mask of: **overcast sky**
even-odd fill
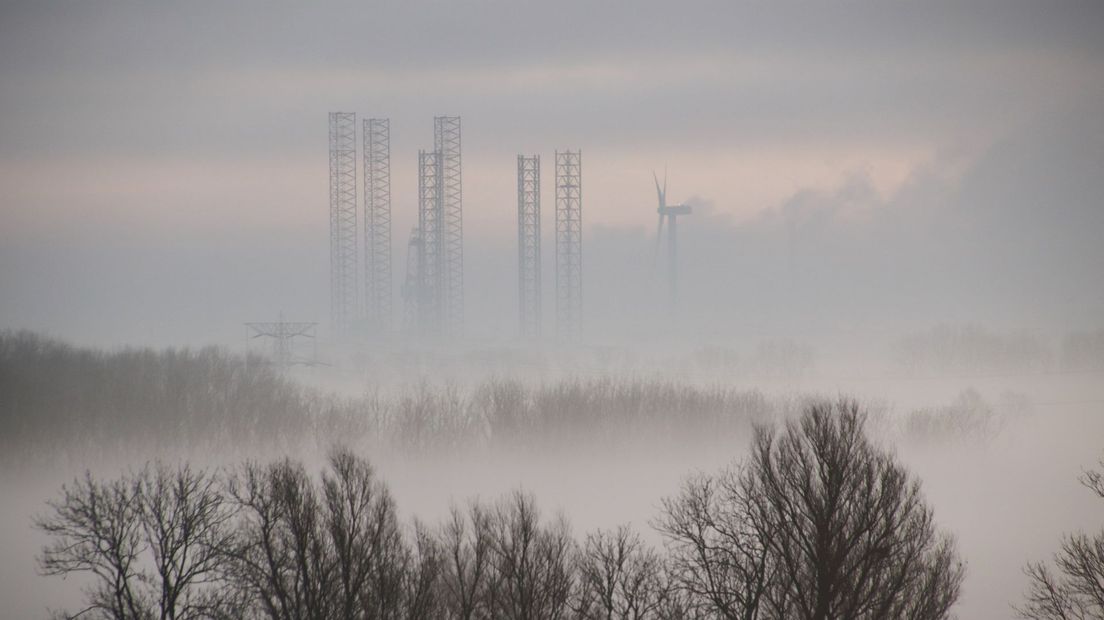
[[[208,3],[4,3],[0,16],[0,327],[28,327],[91,343],[199,344],[237,339],[242,321],[276,317],[323,321],[328,315],[327,111],[391,117],[396,281],[402,277],[407,236],[415,219],[415,151],[431,146],[434,114],[462,115],[469,330],[476,337],[506,337],[516,328],[515,163],[519,151],[545,156],[545,231],[551,232],[553,150],[580,147],[584,154],[585,283],[589,325],[641,329],[658,293],[650,272],[655,222],[652,170],[668,169],[671,199],[691,201],[698,209],[684,224],[684,312],[698,334],[780,329],[822,318],[825,329],[855,325],[967,321],[1050,328],[1099,326],[1104,312],[1104,4],[1087,3],[674,3],[645,0],[631,3],[570,2]]]

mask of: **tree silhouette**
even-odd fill
[[[757,428],[750,458],[741,466],[715,477],[705,476],[689,480],[680,495],[665,502],[658,528],[667,536],[680,588],[723,618],[880,619],[945,619],[959,594],[964,571],[950,536],[938,532],[916,482],[891,454],[875,447],[864,434],[865,416],[853,401],[811,404],[799,420],[789,422],[781,433],[765,427]]]
[[[658,617],[665,602],[667,589],[664,577],[662,558],[652,550],[645,547],[638,535],[624,525],[612,531],[600,530],[587,536],[581,552],[578,568],[578,589],[575,606],[576,617],[582,620],[642,620]]]
[[[185,466],[172,470],[160,464],[109,482],[96,481],[89,473],[62,489],[62,499],[50,502],[51,513],[35,520],[36,526],[54,539],[40,553],[40,566],[44,574],[63,576],[86,571],[95,577],[88,593],[88,606],[76,615],[116,619],[170,618],[175,619],[234,617],[242,608],[234,590],[218,578],[222,550],[230,546],[229,512],[214,475]]]
[[[437,570],[425,563],[436,559],[436,551],[421,539],[413,556],[402,534],[392,498],[367,462],[342,449],[331,455],[328,472],[324,473],[320,490],[301,465],[286,459],[264,467],[249,463],[231,481],[229,492],[239,510],[236,544],[228,551],[230,580],[246,590],[259,616],[273,619],[348,620],[398,617],[405,603],[427,604],[420,581]],[[418,572],[412,583],[409,574],[412,568]]]
[[[267,464],[248,463],[226,474],[156,465],[105,483],[87,475],[62,488],[62,495],[35,524],[52,538],[39,557],[45,575],[92,574],[87,607],[75,615],[119,620],[225,618],[286,620],[545,619],[614,620],[780,619],[942,619],[956,600],[964,572],[950,537],[937,531],[917,483],[889,454],[870,443],[863,432],[864,417],[855,404],[845,402],[814,405],[780,431],[758,428],[748,460],[718,474],[691,477],[677,496],[666,500],[655,526],[666,537],[666,556],[650,549],[627,527],[594,532],[577,545],[563,516],[543,521],[532,496],[518,491],[489,506],[474,501],[466,510],[454,508],[445,524],[432,528],[415,521],[404,528],[388,490],[367,461],[344,449],[333,452],[321,476],[311,476],[302,464],[287,458]],[[1100,575],[1100,539],[1072,538],[1059,556],[1060,580],[1038,564],[1038,586],[1030,610],[1058,609],[1063,615],[1027,617],[1085,618],[1091,615],[1094,594],[1085,576]],[[1086,474],[1086,483],[1104,496],[1101,473]]]
[[[442,594],[448,618],[459,620],[470,620],[489,617],[492,601],[490,588],[493,580],[492,513],[481,504],[473,502],[465,513],[455,506],[451,509],[449,517],[438,534],[442,561]]]
[[[533,497],[520,491],[511,494],[498,504],[491,521],[491,535],[494,573],[491,590],[492,610],[491,617],[524,620],[540,618],[550,620],[569,617],[569,604],[573,585],[574,543],[565,520],[560,518],[547,525],[542,523]]]
[[[1032,582],[1024,605],[1017,609],[1021,617],[1036,620],[1075,620],[1104,619],[1104,530],[1091,536],[1082,532],[1066,536],[1054,558],[1055,571],[1043,562],[1030,563],[1024,570]],[[1081,483],[1104,500],[1104,459],[1099,470],[1087,470],[1081,478]]]

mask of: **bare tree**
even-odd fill
[[[89,572],[96,577],[88,592],[88,607],[74,615],[116,619],[185,619],[231,617],[241,612],[238,600],[218,575],[220,555],[230,538],[229,512],[214,475],[185,466],[173,470],[159,464],[110,482],[97,481],[89,473],[62,489],[62,499],[50,502],[51,514],[36,519],[36,526],[53,538],[39,557],[43,574],[64,576],[76,572]]]
[[[864,434],[865,416],[854,401],[812,404],[798,422],[790,422],[781,436],[763,428],[758,430],[748,472],[754,491],[751,495],[757,520],[770,525],[769,552],[779,564],[776,574],[782,580],[771,599],[773,610],[812,620],[831,618],[945,618],[958,597],[964,569],[955,552],[953,540],[935,529],[931,510],[925,503],[918,483],[890,454],[873,446]]]
[[[495,573],[491,590],[492,617],[513,620],[554,620],[567,617],[573,582],[572,569],[574,546],[566,520],[559,518],[549,525],[542,524],[533,497],[516,491],[502,501],[495,512],[492,523],[492,544]]]
[[[401,608],[403,572],[408,560],[397,517],[394,502],[384,484],[377,480],[369,463],[346,450],[338,450],[330,458],[330,471],[323,474],[324,510],[326,525],[337,571],[340,617],[349,619],[387,617],[388,610]]]
[[[753,478],[742,478],[740,469],[729,469],[716,476],[698,475],[688,479],[677,497],[664,499],[662,516],[653,524],[668,540],[669,564],[676,588],[692,602],[711,609],[719,618],[749,620],[761,617],[760,612],[769,587],[773,585],[777,562],[772,560],[768,548],[771,526],[754,510],[745,485],[753,482]]]
[[[230,491],[240,510],[237,544],[230,554],[229,574],[256,602],[256,613],[272,619],[348,620],[404,617],[404,605],[410,600],[407,569],[418,569],[419,579],[436,571],[425,562],[435,557],[435,551],[422,547],[413,559],[399,526],[394,503],[385,486],[376,479],[370,464],[341,449],[333,454],[319,490],[302,466],[287,460],[264,467],[248,464],[231,482]],[[420,606],[426,600],[420,585],[413,589]]]
[[[959,593],[964,571],[950,536],[937,531],[917,483],[890,454],[873,446],[863,432],[865,417],[853,401],[810,404],[799,421],[789,422],[782,433],[763,427],[757,429],[750,458],[743,466],[717,477],[702,477],[688,481],[680,497],[668,501],[658,527],[668,538],[682,588],[710,605],[713,614],[726,618],[878,619],[905,618],[922,620],[946,618]]]
[[[447,618],[459,620],[471,620],[490,617],[490,585],[493,578],[492,515],[483,505],[473,501],[466,514],[456,507],[452,507],[449,518],[440,530],[439,537],[443,564],[442,573],[442,591]]]
[[[174,471],[159,464],[151,468],[147,467],[137,479],[136,494],[140,501],[143,531],[153,556],[154,574],[160,585],[158,608],[160,618],[182,620],[189,618],[232,617],[240,611],[240,602],[218,575],[223,553],[231,545],[232,531],[230,526],[233,515],[215,474],[194,470],[187,464]]]
[[[1016,609],[1021,617],[1036,620],[1073,620],[1104,619],[1104,530],[1092,536],[1082,533],[1067,535],[1054,558],[1056,572],[1043,562],[1030,563],[1024,570],[1032,582],[1024,605]],[[1104,459],[1099,470],[1087,470],[1081,478],[1081,482],[1104,500]]]
[[[445,616],[445,599],[443,595],[442,576],[445,565],[444,553],[433,532],[419,522],[415,522],[413,530],[413,542],[409,558],[404,571],[402,614],[403,620],[420,620],[426,618],[440,618]]]
[[[587,536],[578,562],[577,577],[579,581],[575,598],[575,615],[580,620],[644,620],[658,618],[665,601],[665,589],[662,560],[654,551],[645,547],[639,536],[626,525],[611,531],[600,530]]]
[[[97,617],[122,620],[148,617],[151,610],[146,597],[139,589],[140,558],[146,550],[139,514],[139,507],[131,485],[124,480],[101,482],[93,479],[90,472],[86,472],[85,477],[74,481],[72,486],[62,486],[62,500],[49,502],[51,515],[35,519],[35,526],[54,538],[38,557],[42,574],[64,576],[76,572],[91,572],[96,578],[88,593],[88,607],[77,615],[89,613]]]
[[[669,574],[665,574],[661,598],[654,617],[658,620],[715,620],[718,616],[698,600],[694,599],[685,591],[678,588]]]
[[[284,460],[265,466],[249,463],[230,481],[230,494],[236,502],[239,515],[236,544],[229,552],[228,575],[255,602],[254,613],[266,618],[319,620],[335,617],[336,587],[336,572],[325,534],[318,497],[302,465]]]

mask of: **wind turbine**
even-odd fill
[[[692,210],[690,206],[685,204],[668,205],[666,200],[667,182],[667,173],[665,168],[664,180],[661,188],[657,175],[653,171],[658,200],[658,222],[655,251],[653,257],[653,265],[658,254],[663,234],[664,223],[667,222],[668,242],[667,270],[669,279],[670,311],[673,315],[676,307],[678,286],[677,278],[678,274],[677,263],[677,232],[678,216],[691,214]]]

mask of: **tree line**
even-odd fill
[[[954,325],[944,324],[908,335],[894,342],[891,348],[893,356],[901,370],[924,373],[1007,373],[1026,374],[1060,372],[1083,372],[1104,369],[1104,328],[1067,332],[1059,341],[1053,342],[1027,330],[1009,331],[996,331],[976,324]]]
[[[403,450],[469,449],[499,442],[513,446],[550,441],[605,443],[642,435],[689,442],[718,437],[747,437],[755,423],[768,423],[796,416],[805,400],[799,396],[766,396],[761,391],[691,385],[662,379],[565,379],[533,386],[517,381],[491,379],[464,390],[451,386],[418,385],[387,395],[372,393],[346,398],[306,387],[278,373],[260,359],[238,356],[216,348],[100,351],[80,348],[25,331],[0,333],[0,463],[21,467],[68,456],[80,462],[103,455],[137,457],[148,452],[211,450],[216,452],[269,450],[309,441],[326,445],[336,438],[345,443],[372,446],[401,446]],[[906,438],[943,443],[961,439],[985,441],[1001,429],[1001,417],[978,396],[966,394],[946,408],[915,411],[905,416],[901,430]]]
[[[328,401],[284,378],[259,359],[232,355],[213,346],[195,350],[132,348],[108,351],[77,347],[27,331],[0,331],[0,449],[11,460],[28,460],[42,454],[52,461],[62,454],[82,455],[87,451],[115,454],[139,443],[157,450],[171,447],[240,446],[276,442],[282,437],[312,432],[311,419],[323,413]]]
[[[402,445],[406,450],[477,446],[500,440],[514,445],[537,438],[618,437],[631,430],[693,433],[696,429],[749,431],[753,421],[778,418],[794,407],[793,399],[768,398],[758,391],[685,385],[670,381],[597,379],[565,380],[534,387],[510,380],[488,380],[463,391],[451,386],[415,385],[388,395],[372,393],[346,398],[304,386],[274,370],[260,358],[239,356],[214,347],[198,349],[127,349],[104,351],[75,347],[28,331],[0,332],[0,458],[22,463],[69,454],[79,460],[101,454],[116,455],[140,448],[155,451],[209,449],[217,451],[264,449],[310,440],[328,444],[333,438],[371,445]]]
[[[952,537],[937,527],[915,476],[865,435],[865,413],[853,401],[815,402],[782,427],[757,426],[750,456],[724,471],[689,477],[677,493],[665,499],[651,524],[664,541],[657,549],[627,525],[575,537],[565,517],[543,518],[532,496],[519,491],[492,503],[476,502],[454,507],[443,523],[402,522],[387,487],[364,458],[345,448],[334,451],[322,473],[313,477],[301,463],[288,459],[215,470],[155,463],[112,480],[87,475],[65,486],[34,524],[51,538],[38,557],[45,575],[85,574],[90,578],[83,609],[60,616],[121,619],[263,618],[268,619],[706,619],[947,619],[958,596],[965,570]]]

